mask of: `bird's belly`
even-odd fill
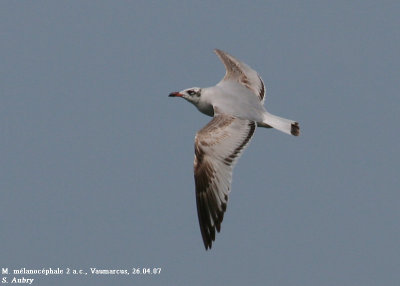
[[[234,83],[230,83],[227,87],[218,85],[214,87],[209,88],[204,95],[203,101],[197,106],[199,111],[210,116],[214,116],[214,110],[213,106],[218,108],[218,112],[231,115],[239,118],[246,119],[262,123],[265,110],[257,95],[256,95],[246,88],[241,85]]]
[[[254,101],[253,98],[246,98],[246,95],[238,96],[235,95],[226,100],[226,98],[215,104],[218,106],[222,113],[233,115],[233,116],[258,122],[262,122],[265,110],[259,101]]]

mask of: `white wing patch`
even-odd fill
[[[263,103],[265,99],[265,86],[261,78],[258,73],[246,64],[240,61],[227,53],[217,49],[214,51],[224,64],[226,69],[226,73],[222,81],[231,80],[237,81],[250,90],[259,97],[260,101]]]
[[[215,239],[215,230],[220,231],[220,227],[226,208],[231,184],[233,167],[252,137],[256,126],[255,122],[238,118],[224,114],[216,114],[216,116],[203,128],[197,133],[195,140],[194,174],[196,190],[196,198],[198,217],[203,241],[206,249],[211,248],[212,243]]]

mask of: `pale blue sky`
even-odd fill
[[[86,270],[90,267],[105,268],[162,267],[162,274],[156,277],[36,277],[36,285],[222,285],[310,285],[315,286],[400,285],[399,173],[400,1],[271,1],[206,1],[197,3],[178,1],[0,1],[0,135],[0,190],[0,267],[18,268],[71,267]],[[167,98],[169,92],[193,86],[212,86],[224,76],[224,67],[213,53],[214,48],[225,50],[257,70],[267,85],[266,108],[273,113],[299,121],[303,130],[298,139],[273,130],[257,129],[255,137],[235,168],[231,195],[222,228],[211,251],[204,250],[197,219],[192,168],[194,134],[211,119],[183,100]]]

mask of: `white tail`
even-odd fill
[[[280,117],[266,112],[264,116],[263,122],[258,124],[259,126],[264,127],[271,127],[276,129],[282,132],[296,136],[300,135],[300,128],[298,122]]]

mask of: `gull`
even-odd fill
[[[226,73],[222,80],[215,86],[203,88],[195,87],[176,92],[169,93],[169,97],[181,97],[196,106],[199,111],[214,118],[207,125],[197,132],[195,139],[194,174],[198,220],[203,241],[206,250],[211,249],[216,232],[220,232],[221,226],[226,208],[231,186],[233,168],[241,154],[248,145],[255,132],[256,127],[273,128],[288,134],[299,136],[300,130],[298,122],[273,115],[264,108],[265,95],[266,91],[264,83],[258,73],[249,66],[223,51],[216,49],[214,51],[225,66]]]

